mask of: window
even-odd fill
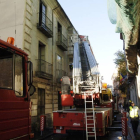
[[[18,55],[14,55],[9,51],[2,49],[0,49],[0,67],[1,65],[0,70],[0,88],[15,90],[16,97],[17,96],[23,96],[23,57],[22,57]]]
[[[55,56],[57,57],[56,60],[57,58],[56,63],[56,70],[57,68],[56,75],[57,78],[62,78],[62,59],[59,55]]]
[[[39,59],[44,60],[45,60],[45,45],[41,42],[39,42],[38,57]]]
[[[40,22],[42,25],[46,25],[46,7],[42,1],[40,3]]]
[[[45,24],[46,24],[46,7],[43,3],[42,5],[42,23]]]
[[[62,27],[60,23],[58,21],[58,33],[61,33],[62,35]]]
[[[4,88],[11,89],[13,88],[13,81],[12,83],[13,79],[13,62],[12,64],[13,61],[12,56],[8,58],[0,58],[0,67],[1,65],[0,72],[0,88]]]
[[[61,42],[62,40],[62,27],[60,23],[58,21],[58,28],[57,33],[58,31],[58,41]]]
[[[38,67],[39,69],[37,70],[41,71],[46,72],[46,68],[45,55],[45,45],[43,43],[39,42],[38,55],[38,59],[39,57],[38,62]]]
[[[23,96],[23,58],[21,56],[17,55],[15,55],[15,92],[16,96]]]
[[[38,88],[38,116],[45,114],[45,89]]]
[[[61,70],[62,68],[62,59],[58,54],[57,56],[57,69]]]

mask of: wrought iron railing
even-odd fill
[[[46,13],[45,15],[42,11],[42,14],[40,11],[39,16],[39,24],[38,28],[41,27],[45,30],[47,31],[45,32],[50,32],[48,33],[52,35],[53,34],[52,31],[52,22],[46,15]]]
[[[40,72],[46,73],[52,75],[52,64],[49,63],[44,60],[40,59],[35,60],[37,61],[37,71]]]
[[[73,55],[73,47],[68,47],[68,55]]]
[[[56,69],[56,79],[61,79],[62,77],[67,75],[66,71],[58,69]]]
[[[68,45],[66,37],[62,34],[60,33],[58,33],[57,36],[57,44],[61,44],[65,46],[67,49],[67,45]]]

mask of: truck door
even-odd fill
[[[17,139],[28,140],[29,138],[29,134],[31,131],[31,121],[30,106],[30,102],[28,98],[27,76],[27,56],[17,54],[9,48],[10,49],[5,49],[1,47],[1,43],[0,46],[0,139],[5,140],[13,139]]]

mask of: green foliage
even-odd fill
[[[115,54],[116,58],[115,57],[114,62],[118,68],[118,74],[123,73],[121,74],[126,75],[127,74],[126,67],[126,62],[125,53],[124,52],[119,50],[119,52],[118,50]],[[119,75],[118,76],[119,78]]]
[[[127,75],[126,64],[126,60],[125,53],[124,52],[119,50],[119,52],[118,50],[115,54],[116,58],[114,59],[114,63],[115,63],[118,69],[118,78],[117,76],[116,81],[120,81],[120,74],[123,74],[124,76]],[[120,89],[122,93],[126,93],[127,89],[127,85],[125,81],[124,83],[119,86],[119,91]]]

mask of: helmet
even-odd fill
[[[129,100],[130,103],[133,101]]]
[[[133,100],[131,103],[132,104],[134,104]]]

